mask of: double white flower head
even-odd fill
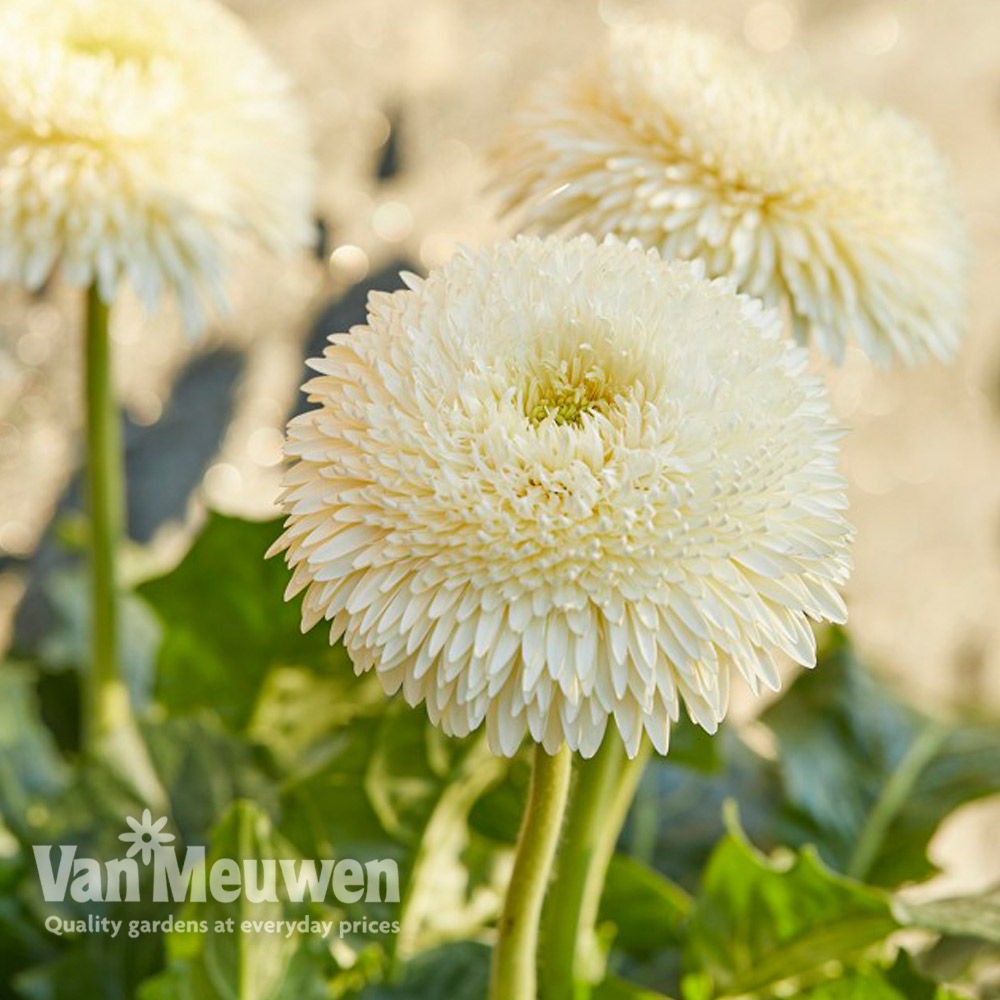
[[[247,234],[278,250],[305,243],[310,237],[313,171],[302,113],[290,98],[288,83],[232,14],[211,0],[20,0],[0,6],[0,278],[39,287],[58,265],[68,281],[84,285],[97,280],[104,301],[111,301],[125,278],[149,307],[167,290],[176,294],[188,327],[202,323],[206,304],[221,301],[225,243],[235,234]]]
[[[737,672],[755,689],[778,687],[777,651],[810,665],[816,652],[807,617],[843,621],[844,607],[836,589],[849,574],[845,484],[836,468],[838,436],[820,379],[805,372],[806,354],[783,337],[778,315],[686,263],[667,262],[635,245],[579,237],[569,241],[520,238],[476,253],[462,252],[425,280],[407,276],[408,290],[370,296],[368,323],[332,339],[307,388],[315,408],[290,424],[288,451],[294,461],[283,498],[288,528],[279,543],[294,571],[288,596],[305,589],[303,626],[329,621],[332,641],[343,636],[358,672],[374,669],[388,694],[399,690],[451,734],[465,735],[485,721],[493,751],[510,756],[526,734],[553,752],[564,743],[590,757],[613,719],[631,756],[645,733],[662,753],[682,703],[697,722],[712,732],[726,711],[731,675]]]
[[[858,99],[834,99],[808,85],[776,78],[748,53],[685,27],[647,25],[614,31],[604,52],[590,64],[540,83],[498,144],[498,186],[506,207],[519,210],[522,220],[545,231],[567,230],[637,239],[667,256],[702,261],[710,275],[732,277],[742,290],[772,305],[786,302],[799,340],[813,339],[824,353],[840,362],[850,341],[878,362],[952,357],[965,324],[966,241],[947,169],[921,126]]]

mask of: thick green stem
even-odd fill
[[[559,840],[568,793],[572,758],[569,750],[564,747],[552,757],[539,745],[535,749],[530,791],[519,835],[514,865],[504,907],[499,924],[499,934],[493,957],[490,1000],[535,1000],[537,992],[537,963],[538,931],[543,902]]]
[[[614,730],[608,732],[598,754],[591,760],[578,762],[576,780],[565,823],[568,835],[559,853],[554,881],[544,908],[541,929],[540,995],[545,1000],[577,1000],[588,991],[586,985],[600,975],[595,928],[608,867],[649,752],[645,742],[636,759],[627,759],[620,735]]]
[[[95,286],[87,294],[85,339],[86,461],[90,534],[92,625],[91,659],[86,679],[83,728],[86,749],[93,751],[130,719],[128,693],[120,675],[117,646],[117,550],[122,527],[124,494],[119,420],[111,376],[109,332],[109,307],[101,299]]]
[[[588,932],[592,932],[597,920],[600,901],[603,891],[609,866],[651,752],[651,745],[644,739],[637,754],[632,760],[624,756],[613,796],[603,818],[596,843],[597,849],[589,871],[580,925]],[[618,733],[612,733],[617,740]]]
[[[566,818],[566,829],[570,835],[563,842],[557,860],[554,880],[544,905],[540,935],[540,996],[546,1000],[572,1000],[578,953],[578,939],[584,918],[583,911],[591,867],[597,864],[602,828],[607,818],[606,812],[613,798],[625,759],[623,744],[617,732],[609,732],[596,756],[590,760],[576,761],[576,775]]]

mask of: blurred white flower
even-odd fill
[[[309,240],[313,169],[303,115],[290,96],[288,83],[233,15],[211,0],[20,0],[0,6],[0,278],[39,287],[57,267],[71,283],[98,281],[102,297],[109,302],[125,278],[149,307],[168,289],[176,293],[188,326],[198,326],[207,303],[221,301],[225,243],[231,234],[246,233],[281,251]]]
[[[851,339],[878,362],[952,356],[965,319],[966,240],[946,168],[923,129],[899,115],[856,99],[836,100],[809,87],[772,78],[750,54],[683,27],[659,25],[615,30],[603,55],[585,67],[538,84],[497,146],[498,184],[506,209],[520,208],[525,221],[543,230],[562,229],[635,238],[671,257],[703,261],[710,276],[731,275],[741,290],[774,305],[787,300],[798,339],[813,338],[827,355],[840,362]]]
[[[294,460],[282,499],[288,525],[277,546],[294,570],[287,597],[304,589],[303,628],[330,620],[332,642],[343,636],[358,673],[374,668],[388,694],[400,690],[450,734],[465,735],[484,722],[494,751],[512,755],[526,732],[554,752],[562,743],[591,756],[613,716],[630,755],[637,753],[643,729],[662,753],[682,700],[693,718],[711,732],[726,711],[732,668],[755,689],[778,687],[775,650],[813,664],[815,640],[804,616],[842,621],[846,611],[836,589],[849,574],[845,484],[836,469],[837,437],[820,380],[804,372],[806,353],[781,336],[778,316],[683,262],[667,263],[637,246],[580,237],[568,242],[520,238],[477,253],[462,252],[424,280],[407,275],[408,290],[370,295],[368,324],[333,337],[307,388],[315,408],[290,423],[287,452]]]

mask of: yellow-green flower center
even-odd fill
[[[524,413],[535,426],[550,418],[558,425],[581,425],[586,414],[605,413],[612,408],[621,391],[596,362],[590,352],[582,352],[581,356],[543,363],[535,367],[525,389],[524,398]]]

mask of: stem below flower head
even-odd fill
[[[577,776],[565,823],[570,834],[560,851],[552,888],[546,901],[541,924],[540,994],[543,1000],[574,1000],[579,997],[581,985],[600,977],[594,932],[608,867],[649,753],[649,744],[645,740],[636,758],[628,760],[620,734],[609,730],[597,755],[592,760],[576,762]]]
[[[119,419],[111,377],[109,333],[109,308],[94,285],[88,291],[86,304],[85,349],[86,470],[90,531],[91,577],[91,662],[86,676],[83,727],[85,747],[92,752],[110,735],[130,720],[129,696],[119,670],[117,643],[117,552],[123,517],[123,482]]]
[[[499,935],[493,958],[490,999],[495,1000],[535,1000],[537,985],[537,953],[539,920],[560,835],[571,775],[572,755],[565,746],[552,757],[539,744],[535,750],[529,795],[518,839],[514,865],[504,907],[499,924]]]

